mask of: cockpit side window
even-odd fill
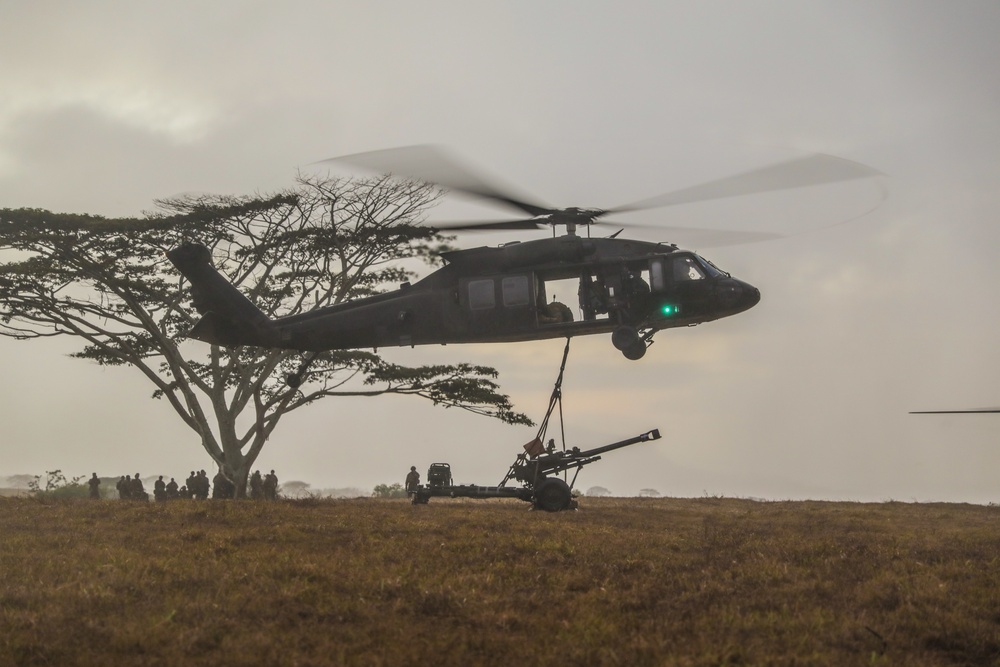
[[[705,279],[706,275],[704,270],[698,262],[693,257],[687,256],[674,257],[673,264],[673,277],[675,281],[679,282]]]

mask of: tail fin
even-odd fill
[[[209,249],[203,245],[190,243],[175,248],[167,252],[167,257],[191,284],[193,305],[203,317],[188,334],[190,338],[229,347],[243,345],[274,347],[278,345],[278,331],[270,319],[256,307],[232,284],[213,267]]]

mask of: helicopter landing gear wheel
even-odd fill
[[[646,342],[641,336],[636,328],[629,326],[623,325],[616,328],[612,333],[612,342],[616,349],[620,350],[627,359],[632,360],[637,360],[643,357],[646,351]]]
[[[615,348],[623,352],[628,349],[642,343],[638,330],[633,327],[623,325],[616,328],[612,333],[612,342]]]
[[[557,478],[547,478],[536,488],[534,506],[548,512],[556,512],[569,508],[572,497],[571,491],[569,486],[564,480]]]
[[[622,350],[623,355],[628,359],[633,361],[641,359],[645,355],[647,348],[646,344],[641,339],[634,344]]]

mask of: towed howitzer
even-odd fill
[[[547,452],[537,439],[525,446],[527,451],[519,455],[500,484],[492,487],[469,485],[445,485],[437,482],[419,486],[412,496],[412,504],[426,504],[431,497],[502,498],[515,498],[532,503],[532,507],[548,511],[557,511],[576,508],[576,502],[572,497],[572,488],[581,467],[600,460],[603,453],[635,444],[661,438],[657,428],[638,436],[607,445],[587,450],[581,450],[577,447],[556,453],[552,445]],[[569,484],[555,475],[573,469],[577,470]],[[430,481],[432,471],[437,472],[448,464],[435,463],[428,475]],[[516,480],[522,486],[506,485],[512,480]],[[448,467],[448,477],[450,482],[450,467]]]

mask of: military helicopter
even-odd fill
[[[411,285],[405,283],[397,290],[285,317],[268,318],[214,268],[208,248],[190,243],[170,250],[167,257],[190,282],[201,317],[188,336],[222,346],[250,345],[317,353],[324,350],[437,344],[514,342],[610,333],[612,345],[631,361],[644,357],[656,331],[691,326],[742,313],[760,302],[759,289],[727,273],[702,256],[672,244],[618,238],[619,232],[600,238],[590,236],[590,229],[598,224],[623,226],[602,220],[606,215],[700,201],[871,177],[879,173],[858,163],[825,155],[811,155],[610,209],[549,207],[495,186],[436,147],[413,146],[325,160],[423,181],[518,211],[521,217],[499,221],[430,225],[442,231],[487,230],[532,230],[552,228],[553,237],[441,253],[446,265]],[[579,317],[566,304],[549,302],[550,286],[561,281],[575,286]],[[775,234],[710,230],[714,240],[730,244],[778,238]],[[294,387],[301,376],[288,379]]]

